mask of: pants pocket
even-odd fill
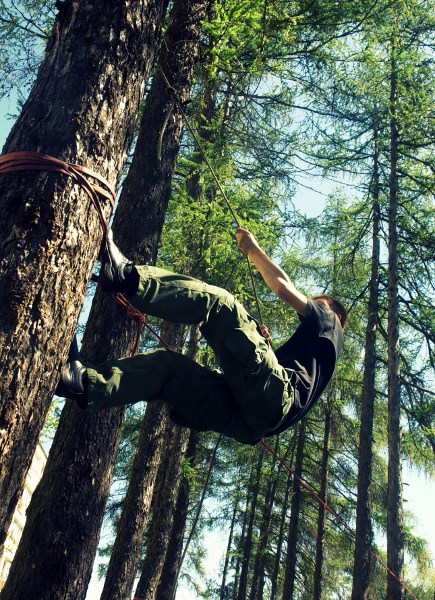
[[[225,344],[230,353],[234,356],[246,371],[250,374],[254,374],[258,371],[263,360],[268,350],[268,344],[264,337],[257,329],[256,321],[252,321],[248,327],[236,328],[231,331],[225,340]]]

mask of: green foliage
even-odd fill
[[[46,42],[51,31],[56,12],[55,0],[22,0],[18,1],[0,0],[0,99],[15,90],[18,95],[18,102],[21,103],[25,100],[36,75],[45,47]]]

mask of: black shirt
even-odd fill
[[[286,417],[279,427],[267,435],[275,435],[283,431],[303,418],[313,407],[330,381],[343,346],[343,333],[339,319],[333,311],[323,304],[309,299],[305,316],[299,315],[301,323],[291,338],[275,351],[280,365],[294,371],[295,401]]]

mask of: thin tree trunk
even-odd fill
[[[276,554],[271,585],[271,593],[270,600],[276,600],[278,591],[278,580],[280,571],[282,550],[288,503],[290,492],[292,479],[292,475],[290,472],[286,481],[286,485],[281,515],[279,531],[278,534]],[[293,437],[290,445],[289,446],[289,452],[291,452],[290,464],[293,463],[295,448],[295,438]]]
[[[391,118],[390,125],[391,147],[389,221],[388,256],[389,273],[388,278],[388,453],[387,529],[387,566],[397,577],[402,578],[404,556],[403,525],[402,470],[401,434],[400,421],[400,357],[399,334],[398,264],[398,230],[397,226],[398,210],[398,177],[397,173],[398,149],[397,92],[396,40],[394,36],[391,45],[391,91],[390,102]],[[388,577],[387,596],[388,600],[397,600],[404,597],[404,590],[396,580],[390,576]]]
[[[272,511],[279,475],[279,470],[274,475],[274,470],[276,466],[276,459],[274,454],[270,468],[271,473],[265,497],[265,502],[259,529],[257,548],[256,555],[252,572],[252,581],[250,595],[250,600],[262,600],[264,584],[265,564],[266,552],[269,539]],[[277,436],[275,443],[275,453],[279,451],[279,436]]]
[[[361,544],[355,544],[353,574],[352,600],[368,599],[371,571],[371,556],[369,550],[372,544],[371,507],[372,463],[373,451],[373,433],[376,362],[376,334],[378,317],[379,275],[380,245],[379,241],[380,219],[379,192],[379,164],[377,135],[375,131],[375,145],[373,183],[373,216],[371,272],[368,310],[368,317],[366,330],[363,384],[361,404],[361,419],[358,458],[358,483],[356,525],[356,537],[364,542],[365,547]]]
[[[174,427],[171,443],[167,445],[165,450],[168,460],[164,461],[162,472],[164,476],[153,499],[153,516],[148,536],[146,555],[135,594],[136,600],[155,600],[158,587],[165,562],[165,558],[173,528],[175,510],[181,478],[181,473],[187,448],[188,430],[178,427]]]
[[[244,543],[246,536],[246,531],[248,524],[249,507],[251,503],[251,498],[253,494],[253,486],[254,468],[252,467],[249,479],[248,490],[245,506],[245,510],[243,512],[242,528],[239,542],[237,550],[237,557],[235,569],[233,593],[233,600],[237,600],[239,588],[240,578],[244,547]]]
[[[228,592],[227,580],[228,568],[230,563],[230,559],[231,549],[233,543],[234,531],[235,526],[238,512],[239,508],[239,494],[241,488],[237,487],[230,527],[227,546],[225,556],[220,592],[220,600],[224,600],[228,597],[227,590]]]
[[[97,215],[87,195],[63,176],[19,172],[0,177],[0,436],[0,544],[3,542],[57,383],[59,371],[66,358],[102,235]],[[165,2],[156,0],[124,2],[120,0],[62,2],[35,84],[18,120],[7,139],[3,152],[22,150],[37,151],[68,161],[86,165],[103,176],[116,188],[133,137],[135,121],[160,34]],[[102,208],[107,219],[111,210],[107,204]]]
[[[313,600],[321,600],[322,594],[324,553],[323,550],[325,527],[326,517],[326,510],[323,504],[319,503],[319,508],[317,526],[317,534],[316,551],[314,575],[314,589]],[[328,487],[329,471],[330,443],[332,411],[332,391],[330,387],[326,402],[325,415],[325,426],[322,456],[321,475],[321,482],[320,497],[326,504]]]
[[[190,497],[190,483],[189,478],[185,477],[182,480],[174,513],[174,519],[172,531],[159,585],[156,595],[156,600],[169,600],[175,597],[179,573],[181,569],[181,562],[183,546],[183,539],[185,531]],[[199,433],[192,430],[190,434],[186,457],[193,465],[195,461],[196,450],[199,438]]]
[[[291,504],[291,512],[287,543],[287,555],[282,600],[292,600],[294,591],[294,587],[296,574],[297,546],[299,534],[298,530],[299,526],[300,508],[302,500],[301,485],[299,481],[295,478],[293,484],[293,492]],[[305,448],[306,418],[300,422],[296,456],[295,473],[300,477],[302,476],[303,460]]]
[[[243,541],[243,555],[238,589],[237,600],[246,600],[247,597],[248,581],[250,556],[252,555],[253,545],[254,525],[259,495],[260,491],[261,473],[264,457],[264,449],[263,445],[260,449],[255,476],[253,483],[253,487],[251,503],[249,509],[249,517],[246,535]]]

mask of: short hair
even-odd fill
[[[313,300],[316,301],[320,300],[325,302],[328,306],[337,316],[339,320],[343,330],[345,329],[348,317],[348,313],[343,304],[333,297],[329,295],[325,294],[320,294],[315,296],[314,296]]]

